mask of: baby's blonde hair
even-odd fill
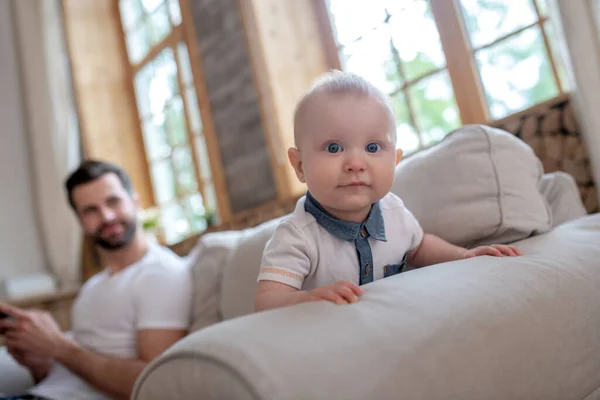
[[[321,76],[314,84],[300,99],[296,106],[294,114],[294,138],[297,147],[301,122],[307,106],[313,98],[320,94],[337,95],[344,95],[351,94],[361,96],[369,97],[376,100],[386,109],[394,135],[394,141],[396,136],[396,126],[394,114],[391,102],[389,96],[377,88],[364,78],[356,74],[337,70],[334,70]]]

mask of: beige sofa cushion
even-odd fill
[[[276,226],[283,218],[279,218],[267,222],[257,227],[244,230],[244,239],[240,241],[224,269],[222,277],[220,299],[220,308],[221,314],[224,320],[251,313],[253,310],[254,298],[263,250],[267,242],[270,238]]]
[[[222,320],[219,307],[222,272],[230,257],[240,240],[244,236],[244,232],[232,231],[210,233],[202,236],[187,258],[191,265],[193,284],[193,302],[191,310],[191,332],[209,326]]]
[[[419,221],[426,232],[435,234],[455,244],[468,247],[482,244],[507,243],[548,231],[551,226],[551,215],[548,205],[539,189],[543,171],[541,163],[529,146],[511,134],[501,130],[479,125],[467,125],[451,133],[439,144],[404,160],[398,166],[392,191],[402,198],[405,204]]]
[[[587,214],[587,212],[581,198],[575,179],[567,173],[560,171],[558,172],[548,173],[543,176],[541,181],[540,190],[543,195],[546,199],[550,207],[552,215],[552,228],[574,219],[579,218]]]
[[[564,224],[550,232],[518,243],[527,256],[516,258],[479,257],[417,270],[366,285],[364,297],[357,304],[340,306],[325,302],[303,304],[226,321],[191,335],[174,346],[148,368],[139,380],[134,399],[144,400],[184,398],[198,392],[204,398],[269,399],[434,399],[583,399],[600,386],[600,271],[597,261],[600,256],[600,215],[593,215]],[[215,377],[219,383],[207,382],[206,377]]]

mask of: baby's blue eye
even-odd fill
[[[327,151],[330,153],[337,153],[341,151],[342,149],[340,145],[336,143],[331,143],[327,145]]]
[[[381,149],[381,147],[379,144],[375,143],[369,143],[366,147],[366,151],[370,153],[375,153]]]

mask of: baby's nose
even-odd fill
[[[349,155],[345,163],[345,171],[350,172],[352,172],[361,171],[365,169],[366,165],[364,158],[358,155]]]

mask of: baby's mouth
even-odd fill
[[[341,186],[343,187],[354,187],[369,186],[363,181],[356,181],[343,185]]]

